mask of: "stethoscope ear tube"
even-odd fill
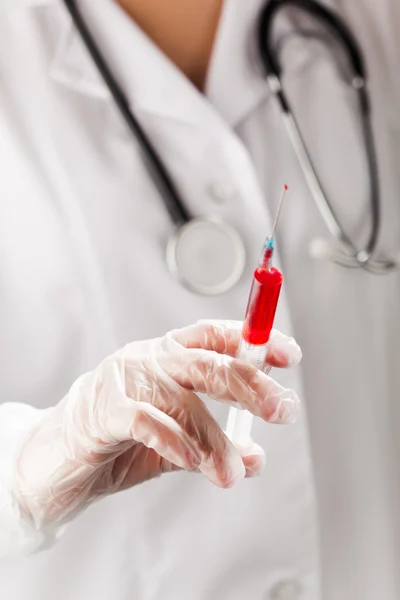
[[[346,24],[331,11],[314,0],[269,0],[261,12],[258,29],[258,42],[261,59],[265,70],[265,75],[274,75],[279,78],[281,73],[281,67],[273,45],[272,29],[276,15],[282,8],[290,6],[297,7],[303,10],[314,17],[328,28],[345,48],[349,57],[354,74],[365,81],[367,75],[362,53],[357,41]]]

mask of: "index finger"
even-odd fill
[[[158,362],[173,380],[187,390],[205,394],[214,399],[224,402],[237,403],[242,407],[269,422],[282,423],[290,423],[296,420],[299,410],[299,399],[293,390],[285,389],[272,379],[252,365],[246,363],[234,358],[198,348],[173,348],[179,343],[170,335],[165,338],[163,342],[165,352],[160,357]]]
[[[225,354],[233,357],[237,357],[243,323],[242,321],[228,320],[202,320],[193,325],[172,332],[172,337],[183,346],[187,348],[199,348],[216,352],[220,354]],[[298,364],[301,360],[302,354],[300,347],[293,338],[286,335],[273,328],[268,345],[268,351],[266,359],[266,364],[272,367],[285,368],[291,367]]]
[[[211,320],[209,321],[200,321],[194,324],[178,330],[171,332],[173,339],[186,348],[195,348],[213,351],[219,354],[225,354],[236,358],[241,337],[242,321],[220,320]]]

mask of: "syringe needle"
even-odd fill
[[[288,187],[287,185],[284,185],[284,187],[280,201],[278,207],[272,231],[269,239],[273,238],[275,234],[277,226],[280,216],[282,209],[283,204]]]

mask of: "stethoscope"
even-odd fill
[[[315,240],[310,249],[315,257],[327,258],[345,267],[362,268],[376,274],[386,274],[400,266],[400,259],[374,260],[373,256],[378,240],[381,206],[379,181],[374,138],[371,125],[369,93],[367,87],[367,76],[362,53],[354,36],[345,23],[334,13],[313,0],[270,0],[262,11],[258,31],[259,50],[267,79],[271,90],[277,99],[287,133],[314,201],[326,226],[337,243],[334,245],[324,240]],[[350,84],[357,95],[370,180],[370,205],[372,225],[369,238],[364,248],[358,248],[346,233],[330,201],[324,192],[283,88],[281,78],[282,69],[272,43],[272,29],[274,20],[279,10],[290,5],[300,8],[322,23],[335,37],[345,51],[352,73]]]
[[[372,258],[377,242],[380,219],[380,201],[378,176],[373,137],[370,121],[369,97],[366,87],[366,75],[361,52],[353,36],[347,27],[334,13],[313,0],[270,0],[261,13],[258,32],[259,52],[271,90],[278,100],[283,119],[303,173],[313,198],[328,229],[337,242],[335,248],[327,243],[320,244],[314,254],[328,258],[346,267],[360,267],[375,273],[387,273],[399,265],[394,261],[376,261]],[[288,5],[297,6],[321,21],[337,38],[346,51],[353,71],[352,85],[358,95],[370,176],[372,228],[369,240],[364,249],[358,249],[345,232],[322,188],[282,86],[280,77],[281,69],[272,40],[272,27],[278,10]],[[85,22],[74,0],[63,0],[83,41],[130,131],[138,143],[150,173],[161,194],[164,204],[175,227],[166,249],[166,259],[169,270],[180,283],[192,292],[203,295],[217,295],[229,291],[241,278],[246,262],[246,251],[240,235],[233,226],[215,217],[193,217],[189,212],[176,186],[157,151],[135,116],[125,95],[109,68]]]

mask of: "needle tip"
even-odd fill
[[[284,190],[287,191],[288,189],[288,187],[285,183],[284,188]]]

